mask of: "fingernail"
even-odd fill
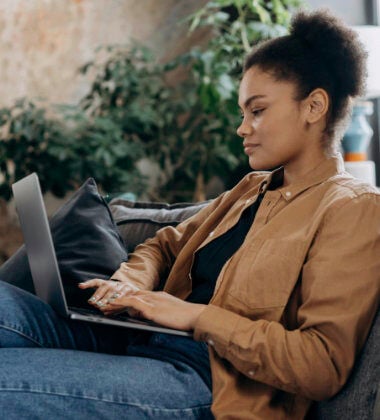
[[[88,302],[92,302],[96,301],[96,298],[95,297],[91,297],[88,301]]]

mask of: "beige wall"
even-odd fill
[[[24,96],[45,98],[49,103],[74,103],[85,94],[88,88],[88,81],[76,71],[79,67],[93,58],[95,48],[101,45],[125,43],[132,38],[143,41],[155,49],[159,56],[172,55],[187,48],[189,44],[197,41],[186,36],[185,26],[178,23],[183,17],[203,4],[206,0],[0,0],[0,106],[9,105],[16,99]]]

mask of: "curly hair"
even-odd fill
[[[301,100],[305,98],[316,88],[323,88],[329,96],[330,103],[326,126],[323,138],[323,146],[329,151],[334,150],[341,139],[351,108],[351,98],[364,94],[366,75],[366,61],[367,55],[356,33],[345,25],[326,10],[319,10],[312,13],[298,12],[292,19],[289,35],[262,42],[256,46],[246,58],[244,69],[244,73],[252,67],[257,66],[264,71],[272,74],[276,80],[295,82],[296,88],[296,100]]]

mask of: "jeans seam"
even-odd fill
[[[67,398],[73,398],[78,399],[89,400],[120,405],[128,405],[132,407],[138,407],[143,409],[159,411],[168,412],[173,412],[180,411],[178,412],[198,410],[206,408],[211,408],[211,404],[205,404],[191,407],[181,408],[173,408],[155,407],[148,405],[129,402],[121,402],[115,401],[111,399],[102,399],[94,397],[74,395],[66,393],[55,392],[47,391],[42,391],[27,389],[7,387],[3,387],[0,389],[0,393],[4,391],[9,392],[33,393],[36,394],[44,394],[62,397]]]
[[[31,337],[15,327],[12,327],[4,325],[0,325],[0,328],[13,332],[32,342],[42,348],[43,347],[44,347],[42,343],[41,343],[37,340]]]

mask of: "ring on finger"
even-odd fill
[[[111,297],[112,300],[119,298],[121,295],[120,293],[114,293]]]

